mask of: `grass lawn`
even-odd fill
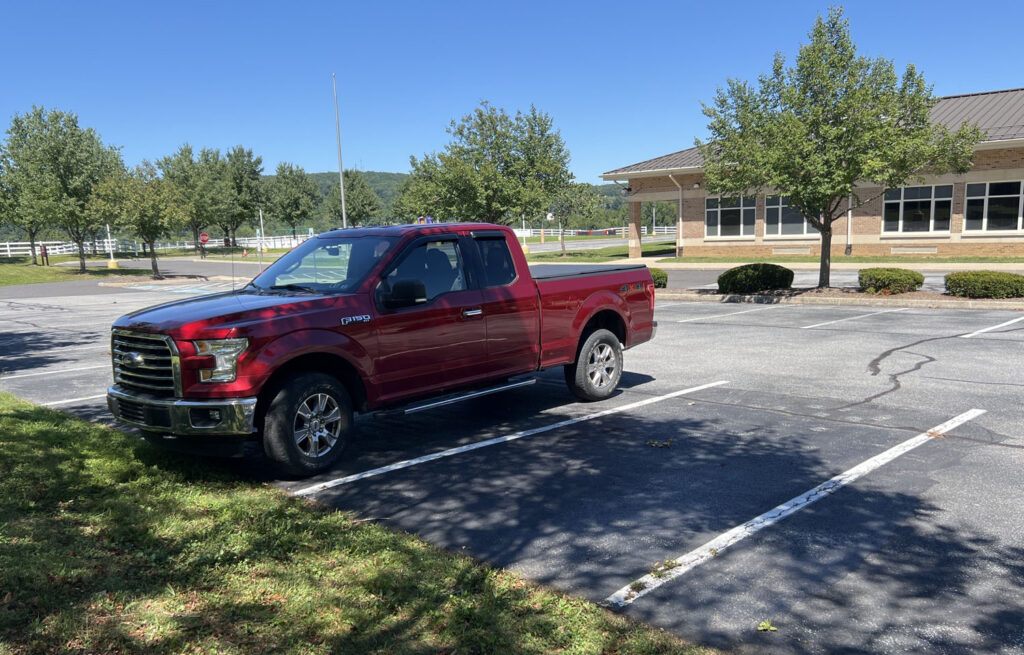
[[[704,653],[665,633],[612,613],[586,601],[542,589],[509,572],[485,567],[462,555],[442,551],[415,538],[287,495],[266,485],[242,480],[209,462],[166,454],[129,435],[0,393],[0,654],[76,652],[91,653],[654,653]]]
[[[1024,257],[978,257],[974,256],[946,257],[919,256],[909,255],[900,257],[886,256],[856,256],[834,255],[830,258],[832,263],[851,263],[886,264],[894,266],[909,265],[952,263],[1024,263]],[[764,257],[746,257],[735,255],[718,257],[669,257],[659,260],[663,263],[714,263],[718,262],[771,263],[819,263],[821,258],[817,255],[784,255]]]
[[[32,266],[28,257],[25,258],[10,258],[27,260],[13,263],[7,263],[11,261],[5,258],[4,263],[0,263],[0,286],[7,286],[48,282],[72,281],[82,279],[100,279],[115,276],[129,275],[136,276],[143,276],[152,274],[150,270],[132,269],[87,268],[86,274],[80,274],[77,267],[59,266]],[[55,263],[54,258],[50,261]]]
[[[561,251],[537,253],[530,253],[526,258],[532,262],[562,262],[599,263],[628,257],[628,246],[622,245],[589,250],[567,250],[563,258]],[[642,242],[643,256],[654,257],[660,256],[667,257],[675,254],[675,242]]]

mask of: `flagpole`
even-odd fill
[[[341,201],[342,221],[343,219],[342,227],[347,229],[347,218],[345,202],[345,194],[343,176],[343,170],[341,146],[340,135],[340,127],[337,92],[336,77],[332,72],[332,82],[334,93],[334,100],[336,124],[337,144],[339,167],[340,201]]]

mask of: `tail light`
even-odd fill
[[[652,314],[653,315],[655,307],[655,286],[653,281],[646,284],[646,288],[649,301],[649,307]]]

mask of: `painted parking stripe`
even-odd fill
[[[7,380],[44,375],[52,375],[55,371],[37,371],[37,372],[7,376],[0,376],[0,383]],[[101,368],[110,368],[110,363],[95,365],[71,368],[61,368],[59,372],[61,373],[96,369]]]
[[[1024,320],[1024,317],[1020,317],[997,325],[982,329],[966,335],[959,335],[963,338],[969,338],[1001,328]]]
[[[702,390],[727,384],[729,381],[718,381],[631,403],[592,414],[562,421],[553,424],[454,448],[417,458],[398,462],[393,464],[310,486],[293,492],[297,496],[309,496],[331,488],[425,463],[497,444],[505,443],[579,423],[630,410]]]
[[[101,394],[97,395],[70,399],[66,400],[42,403],[42,406],[49,407],[85,401],[88,401],[106,397],[106,394]]]
[[[888,313],[904,311],[910,308],[900,308],[896,309],[891,309],[849,317],[802,327],[801,329],[810,329],[847,321]]]
[[[774,309],[785,307],[792,307],[788,305],[772,305],[772,306],[746,310],[741,311],[709,316],[693,318],[675,321],[678,323],[682,323],[698,321],[715,319],[730,316]]]
[[[724,550],[749,536],[830,495],[861,477],[890,462],[934,438],[942,437],[951,430],[985,413],[985,409],[971,409],[929,430],[907,440],[869,459],[802,494],[722,534],[691,551],[676,558],[678,566],[659,573],[659,577],[648,574],[625,586],[604,600],[604,604],[615,607],[624,607],[665,583],[682,575],[715,557]]]

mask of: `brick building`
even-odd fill
[[[968,173],[928,177],[920,185],[888,190],[866,186],[856,189],[861,198],[875,198],[833,223],[833,254],[842,254],[847,247],[856,255],[949,255],[1024,256],[1024,88],[942,97],[931,112],[932,119],[955,130],[964,122],[975,123],[985,132],[984,140],[976,146],[973,168]],[[785,195],[740,198],[719,198],[706,194],[700,153],[695,147],[606,172],[601,177],[627,186],[630,223],[639,228],[642,202],[669,201],[677,203],[677,239],[685,254],[693,256],[799,254],[820,254],[820,235],[794,211],[787,208]],[[639,256],[639,241],[630,241],[630,256]]]

